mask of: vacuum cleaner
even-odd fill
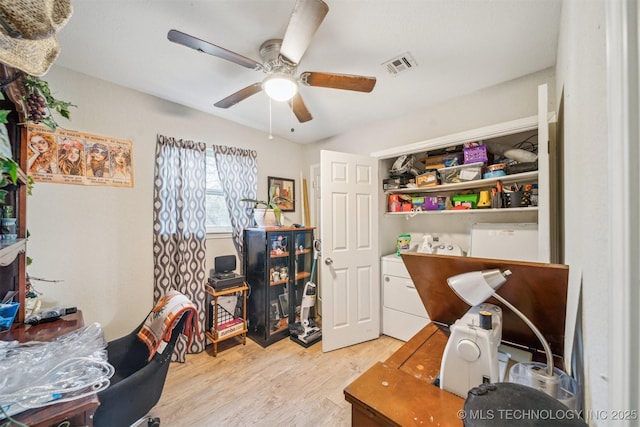
[[[300,322],[296,322],[290,325],[290,339],[307,348],[321,340],[322,334],[321,329],[315,325],[310,317],[311,310],[315,305],[317,294],[317,286],[313,281],[315,274],[320,245],[320,240],[314,240],[314,254],[310,279],[304,286],[300,310]]]

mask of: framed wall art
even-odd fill
[[[34,181],[40,182],[102,186],[128,187],[132,188],[134,184],[133,151],[132,142],[128,140],[105,136],[96,135],[58,128],[54,131],[44,126],[27,124],[27,153],[28,157],[27,172]]]
[[[269,200],[275,199],[276,202],[281,211],[286,212],[295,212],[295,181],[291,179],[276,177],[268,177]]]

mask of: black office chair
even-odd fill
[[[184,313],[171,332],[171,338],[162,354],[156,353],[149,362],[149,353],[147,345],[138,338],[137,334],[144,324],[140,324],[132,333],[107,343],[108,361],[115,367],[115,373],[111,379],[111,383],[109,387],[98,393],[100,404],[94,415],[94,427],[121,427],[130,426],[144,419],[160,399],[176,341],[184,328],[189,314]],[[159,426],[160,422],[158,418],[147,418],[147,426]]]

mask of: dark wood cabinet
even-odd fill
[[[280,228],[253,228],[244,230],[244,272],[250,291],[247,310],[249,337],[264,347],[289,336],[289,324],[299,320],[300,308],[304,286],[311,278],[313,254],[314,228],[296,228],[282,227]]]
[[[5,197],[5,205],[13,206],[16,220],[16,226],[17,240],[0,240],[0,300],[10,291],[18,291],[17,296],[12,300],[19,302],[20,306],[15,321],[20,324],[25,318],[26,288],[26,209],[28,180],[26,172],[27,166],[26,130],[23,125],[25,121],[25,105],[23,99],[23,87],[20,81],[19,71],[0,63],[0,80],[3,84],[1,89],[5,99],[0,102],[0,109],[10,111],[6,128],[12,151],[12,157],[19,167],[17,181],[17,185],[12,184],[2,189],[9,191]]]

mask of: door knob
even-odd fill
[[[328,259],[325,259],[325,264],[327,265],[331,265],[333,262],[334,261],[330,258],[326,258]]]

